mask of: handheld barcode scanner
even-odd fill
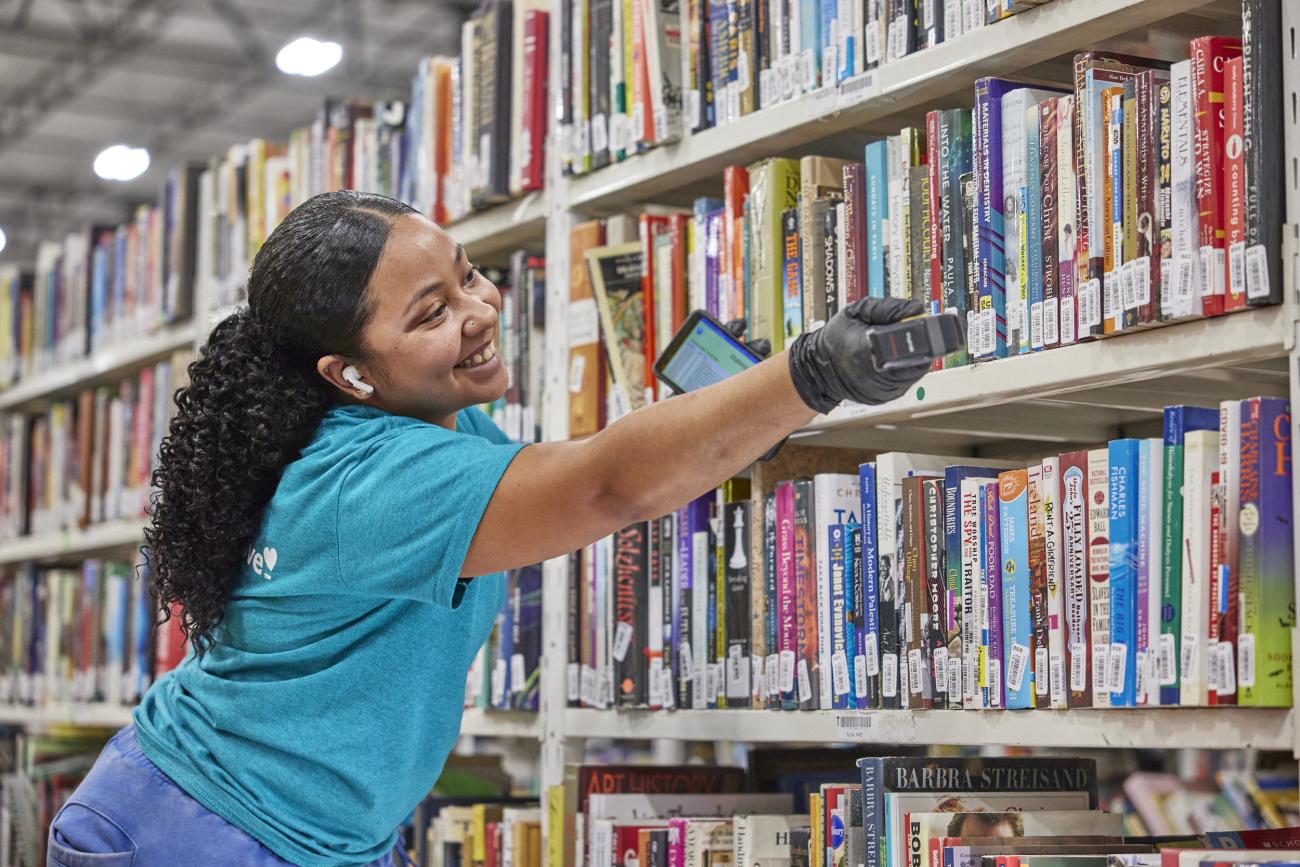
[[[966,344],[962,319],[956,312],[935,315],[919,315],[888,325],[874,327],[868,330],[867,335],[875,366],[882,371],[926,363],[960,349]]]

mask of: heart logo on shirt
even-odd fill
[[[268,571],[272,571],[274,569],[278,559],[278,554],[276,549],[269,547],[263,548],[263,559]]]

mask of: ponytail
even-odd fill
[[[331,353],[364,356],[360,335],[372,312],[366,289],[395,217],[414,211],[400,202],[379,196],[343,191],[318,195],[292,211],[258,251],[249,281],[249,306],[219,323],[189,370],[189,384],[175,395],[176,411],[160,447],[158,465],[152,476],[151,524],[145,531],[146,551],[164,621],[179,607],[181,631],[200,655],[211,645],[237,580],[242,557],[255,538],[284,468],[306,447],[338,392],[316,372],[316,360]]]

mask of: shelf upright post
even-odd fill
[[[1300,98],[1300,57],[1293,53],[1294,37],[1300,33],[1300,7],[1284,1],[1281,5],[1283,32],[1282,69],[1277,71],[1282,81],[1284,110],[1282,119],[1283,131],[1284,215],[1281,256],[1283,295],[1283,304],[1290,312],[1291,329],[1288,345],[1288,377],[1293,451],[1295,446],[1297,426],[1295,412],[1300,403],[1300,316],[1296,316],[1300,308],[1300,176],[1296,173],[1300,156],[1300,120],[1294,108]],[[1294,709],[1300,707],[1300,680],[1293,675],[1293,711],[1291,715],[1293,730],[1293,755],[1300,759],[1300,716]],[[1300,528],[1293,519],[1293,562],[1300,563]],[[1300,628],[1292,627],[1292,665],[1300,656]],[[1293,469],[1292,499],[1293,515],[1300,514],[1300,486],[1295,485]],[[1296,579],[1296,598],[1300,600],[1300,574],[1293,569]]]

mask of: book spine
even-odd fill
[[[984,685],[987,691],[986,706],[990,708],[1005,708],[1004,666],[1005,640],[1003,609],[1003,575],[1002,568],[999,483],[995,481],[983,485],[982,506],[981,548],[983,556],[987,603],[986,637],[983,642],[986,647],[984,666]]]
[[[1109,460],[1107,448],[1092,449],[1087,454],[1088,487],[1090,496],[1087,513],[1089,543],[1088,560],[1092,664],[1092,707],[1109,707],[1108,677],[1109,671],[1110,624],[1109,517]]]
[[[862,819],[864,865],[883,865],[881,846],[886,834],[884,784],[884,759],[867,757],[859,760],[861,777]]]
[[[941,111],[929,111],[926,117],[926,162],[928,193],[926,197],[928,229],[926,234],[928,241],[924,250],[930,290],[928,300],[931,312],[942,311],[945,297],[942,276],[943,245],[942,238],[941,194],[943,185],[940,178],[945,172],[940,149],[940,135]],[[942,369],[943,359],[935,359],[935,369]],[[933,15],[933,0],[925,0],[929,4]],[[941,21],[937,26],[943,27]]]
[[[781,663],[781,638],[782,610],[778,576],[780,572],[778,546],[780,513],[777,493],[769,493],[765,499],[764,514],[764,585],[765,609],[764,626],[766,650],[764,665],[765,682],[760,706],[770,709],[781,709],[780,679]]]
[[[1110,636],[1111,645],[1109,659],[1108,682],[1111,706],[1123,707],[1136,705],[1137,602],[1137,593],[1139,486],[1139,457],[1140,441],[1131,439],[1112,441],[1108,446],[1109,480],[1108,486],[1109,520]]]
[[[1239,608],[1239,544],[1241,477],[1241,421],[1242,401],[1230,400],[1220,403],[1220,426],[1219,471],[1224,493],[1221,540],[1222,554],[1221,592],[1217,599],[1212,598],[1212,607],[1217,609],[1220,666],[1222,672],[1217,693],[1218,704],[1237,704],[1235,668],[1240,613]]]
[[[1031,464],[1028,470],[1027,495],[1029,546],[1029,593],[1032,640],[1029,661],[1032,665],[1033,687],[1033,707],[1048,707],[1050,702],[1048,589],[1046,572],[1045,533],[1045,514],[1042,493],[1042,464]]]
[[[924,165],[913,165],[910,170],[910,185],[908,190],[910,210],[909,250],[911,298],[922,302],[927,310],[932,309],[930,274],[927,260],[931,229],[929,213],[930,188],[928,168]]]
[[[960,481],[959,494],[960,577],[962,588],[962,651],[964,655],[962,697],[964,706],[969,709],[981,709],[985,707],[985,695],[981,689],[982,647],[980,624],[985,618],[986,599],[983,584],[983,563],[980,552],[980,529],[982,522],[980,506],[983,482],[979,479],[965,478]]]
[[[857,707],[861,709],[881,708],[880,675],[880,617],[883,613],[878,584],[877,474],[875,464],[865,463],[860,466],[859,473],[862,529],[860,570],[863,590],[862,602],[857,611],[855,629],[858,638],[859,660],[855,661],[855,673],[860,672],[861,689],[856,689]]]
[[[1027,133],[1025,108],[1031,100],[1029,92],[1022,89],[1004,93],[1001,102],[1001,125],[1000,129],[1002,172],[1001,198],[1003,210],[1007,336],[1008,355],[1030,351],[1028,327],[1028,298],[1026,248],[1024,202],[1023,188],[1027,185],[1028,165]],[[990,134],[997,136],[999,131],[996,127]]]
[[[942,113],[940,125],[940,155],[944,162],[940,193],[941,230],[942,234],[944,309],[956,312],[964,322],[968,320],[970,285],[968,279],[969,261],[966,241],[969,226],[962,196],[961,178],[972,171],[972,149],[971,112],[966,109],[954,109]],[[947,367],[965,366],[968,362],[968,348],[964,347],[944,360]]]
[[[959,709],[964,706],[963,669],[964,656],[963,637],[964,614],[963,610],[960,511],[961,484],[959,475],[950,468],[945,471],[943,491],[943,555],[946,619],[946,689],[948,708]]]
[[[794,482],[793,540],[794,576],[797,611],[796,685],[799,709],[817,709],[820,704],[820,664],[818,608],[818,572],[816,567],[817,545],[814,539],[814,516],[815,500],[812,481],[801,479]]]
[[[925,595],[916,601],[927,613],[923,648],[930,668],[930,689],[935,709],[948,708],[948,601],[946,569],[944,563],[945,541],[944,516],[944,481],[927,479],[921,484],[925,575],[924,579]]]
[[[1057,246],[1060,344],[1065,345],[1075,342],[1077,335],[1077,287],[1078,283],[1077,246],[1080,227],[1078,178],[1076,172],[1075,115],[1077,104],[1074,97],[1067,95],[1057,99],[1057,206],[1058,242]]]
[[[782,214],[783,238],[783,333],[786,340],[791,341],[801,333],[804,327],[803,318],[802,278],[800,258],[800,235],[799,214],[796,209],[788,209]]]
[[[1044,543],[1044,570],[1046,582],[1046,602],[1048,630],[1049,706],[1055,709],[1067,708],[1066,663],[1062,549],[1063,533],[1060,503],[1060,457],[1048,457],[1042,461],[1040,476],[1040,495],[1042,514]]]
[[[1203,308],[1206,315],[1218,315],[1224,311],[1226,257],[1225,252],[1225,197],[1223,189],[1224,93],[1224,64],[1229,57],[1240,56],[1240,41],[1222,38],[1200,37],[1191,41],[1192,89],[1197,121],[1195,125],[1195,162],[1196,198],[1199,214],[1199,249]]]
[[[1146,324],[1158,321],[1158,301],[1153,297],[1160,284],[1160,240],[1157,221],[1158,211],[1157,142],[1158,120],[1158,89],[1160,82],[1154,70],[1146,70],[1137,82],[1137,115],[1135,119],[1136,203],[1137,209],[1134,227],[1136,242],[1136,263],[1133,267],[1133,277],[1136,297],[1138,322]]]
[[[1034,320],[1042,323],[1042,347],[1052,347],[1060,342],[1060,313],[1058,275],[1059,220],[1058,161],[1060,156],[1058,145],[1058,98],[1049,98],[1038,104],[1039,117],[1040,191],[1039,204],[1041,215],[1041,267],[1038,273],[1042,289],[1042,309]]]
[[[888,294],[886,275],[884,238],[888,235],[888,146],[884,140],[867,144],[865,151],[865,173],[866,177],[864,235],[860,240],[850,235],[850,243],[862,242],[858,250],[866,249],[866,290],[856,297],[882,298]],[[846,206],[854,200],[846,183]],[[856,286],[852,268],[849,275],[850,286]],[[857,201],[861,203],[861,195]]]
[[[783,483],[778,487],[776,499],[777,517],[778,607],[779,687],[781,707],[788,710],[798,709],[798,694],[795,688],[796,657],[799,647],[798,642],[797,589],[795,571],[795,499],[793,483]]]
[[[1023,255],[1024,280],[1027,284],[1028,309],[1022,309],[1022,324],[1031,350],[1040,350],[1044,347],[1042,309],[1043,294],[1042,271],[1042,244],[1044,232],[1042,212],[1042,161],[1040,131],[1040,118],[1037,105],[1031,100],[1024,113],[1026,151],[1028,156],[1025,189],[1025,205],[1021,210],[1021,218],[1024,224],[1021,232]],[[1044,104],[1054,101],[1049,98],[1043,100]]]
[[[1238,637],[1240,698],[1242,705],[1276,707],[1290,706],[1292,692],[1292,660],[1290,638],[1295,625],[1294,604],[1294,562],[1291,538],[1292,509],[1291,488],[1291,422],[1289,402],[1279,398],[1254,398],[1243,411],[1241,508],[1243,517],[1240,544],[1243,605],[1242,634]],[[1254,505],[1259,521],[1246,520],[1248,507]]]
[[[1224,498],[1224,489],[1218,468],[1219,462],[1215,459],[1209,481],[1209,549],[1207,578],[1206,663],[1206,704],[1216,707],[1219,703],[1218,690],[1222,680],[1221,657],[1219,651],[1219,600],[1223,583],[1220,573],[1222,566],[1222,527]]]
[[[1244,155],[1244,123],[1243,58],[1231,58],[1225,65],[1224,98],[1224,151],[1221,156],[1223,171],[1221,191],[1224,197],[1225,244],[1227,260],[1227,268],[1225,280],[1224,311],[1229,312],[1246,306],[1246,273]]]
[[[899,645],[905,654],[909,707],[932,707],[933,697],[930,678],[927,647],[928,641],[928,617],[926,599],[928,595],[928,585],[925,562],[924,531],[923,523],[924,519],[920,477],[913,475],[903,480],[901,504],[902,512],[902,563],[903,571],[898,604],[901,610],[900,629],[904,633]]]
[[[1156,85],[1155,130],[1155,219],[1156,245],[1159,261],[1159,279],[1153,281],[1153,291],[1160,293],[1155,313],[1160,320],[1171,318],[1174,305],[1173,282],[1174,270],[1172,266],[1173,242],[1172,180],[1173,164],[1173,119],[1172,86],[1169,81],[1160,81]]]
[[[1093,698],[1090,678],[1092,647],[1091,602],[1089,556],[1089,481],[1087,452],[1073,452],[1060,456],[1060,505],[1062,517],[1062,575],[1064,583],[1065,649],[1069,676],[1068,707],[1091,707]]]
[[[1171,265],[1169,319],[1177,319],[1201,315],[1204,308],[1202,301],[1201,269],[1196,266],[1200,237],[1196,174],[1194,104],[1190,61],[1182,61],[1171,66],[1172,103],[1171,238]]]
[[[1282,177],[1283,148],[1276,146],[1284,138],[1280,129],[1284,108],[1282,77],[1276,73],[1282,64],[1283,44],[1282,0],[1245,0],[1242,4],[1242,54],[1244,181],[1247,272],[1246,287],[1247,302],[1252,305],[1281,303],[1282,299],[1281,262],[1280,253],[1283,217],[1283,197],[1277,194]]]
[[[1210,537],[1210,503],[1211,475],[1217,465],[1218,436],[1215,430],[1186,431],[1182,483],[1183,497],[1181,616],[1181,635],[1179,645],[1179,704],[1183,706],[1203,706],[1207,705],[1206,648],[1208,640]]]
[[[827,576],[830,605],[826,618],[829,628],[831,659],[831,699],[832,709],[844,709],[848,707],[849,689],[847,670],[845,627],[846,597],[844,592],[845,582],[845,524],[832,524],[826,531],[826,555],[829,567]]]
[[[523,113],[520,162],[521,166],[522,193],[539,189],[543,186],[545,133],[546,127],[548,68],[547,70],[549,13],[538,10],[526,12],[524,46],[524,64],[526,71],[524,78]]]
[[[1123,263],[1123,87],[1115,86],[1102,90],[1102,98],[1105,138],[1104,160],[1105,166],[1102,182],[1104,214],[1102,293],[1103,297],[1103,333],[1111,334],[1122,330],[1124,309],[1119,268]]]
[[[825,307],[824,321],[828,321],[839,310],[840,288],[843,283],[844,277],[840,267],[843,229],[839,217],[845,207],[842,200],[832,199],[828,201],[824,217],[822,244],[820,248],[822,259],[823,282],[822,289],[825,299],[817,304]]]
[[[865,595],[863,584],[862,551],[863,526],[853,523],[846,525],[845,554],[845,571],[846,622],[845,627],[846,659],[848,689],[847,708],[859,708],[866,696],[865,671],[860,670],[862,666],[862,640],[865,624],[862,606]]]
[[[1033,707],[1032,684],[1032,634],[1029,561],[1028,496],[1028,475],[1026,470],[1014,470],[999,475],[1000,562],[1002,583],[1003,653],[1003,671],[1005,675],[1005,707],[1009,709]]]
[[[902,553],[899,549],[899,505],[893,492],[898,480],[890,474],[882,472],[877,463],[877,516],[878,580],[881,690],[882,706],[888,709],[901,708],[902,693],[907,687],[899,683],[901,640],[899,625],[902,613],[898,590],[902,568]]]
[[[1120,324],[1126,329],[1134,327],[1139,323],[1140,299],[1138,295],[1139,283],[1135,279],[1135,268],[1137,264],[1137,108],[1135,80],[1125,83],[1121,114],[1122,182],[1122,263],[1117,259],[1121,306]]]
[[[692,521],[693,505],[689,504],[678,512],[678,531],[677,536],[678,556],[676,566],[678,591],[677,596],[678,621],[674,629],[678,642],[677,674],[678,692],[677,705],[682,708],[694,707],[694,694],[697,686],[693,645],[695,641],[694,606],[695,582],[694,545],[692,535]]]
[[[968,342],[970,351],[975,358],[1005,357],[1007,350],[1007,331],[1005,289],[1005,258],[1002,189],[1003,158],[1001,135],[1001,92],[996,79],[981,79],[976,82],[974,122],[974,158],[978,203],[978,230],[977,271],[979,307],[969,313]]]

